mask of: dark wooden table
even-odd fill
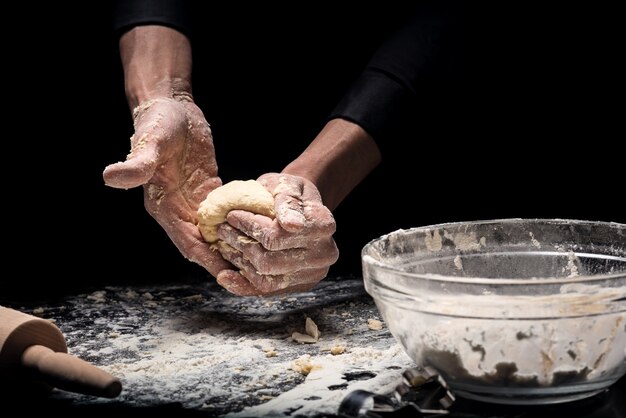
[[[122,379],[125,388],[119,399],[107,400],[55,391],[47,399],[18,398],[4,399],[3,403],[26,413],[82,417],[102,413],[114,417],[126,415],[140,417],[163,413],[170,416],[335,416],[340,402],[352,390],[363,389],[383,394],[389,394],[399,381],[402,371],[414,365],[386,329],[373,329],[367,324],[370,319],[382,320],[372,300],[365,292],[360,278],[331,278],[323,281],[314,291],[290,296],[263,298],[240,298],[231,296],[214,284],[203,281],[187,281],[181,284],[148,286],[107,287],[88,293],[68,296],[56,302],[0,300],[0,304],[53,320],[64,333],[71,353],[96,364]],[[491,405],[458,399],[449,418],[520,418],[543,417],[626,418],[626,379],[622,379],[608,391],[589,399],[569,404],[526,408]],[[293,332],[305,332],[305,317],[313,318],[323,335],[316,344],[299,344],[290,339]],[[344,346],[345,352],[333,356],[329,350]],[[307,377],[301,371],[302,367],[314,368]]]

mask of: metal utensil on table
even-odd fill
[[[391,395],[382,395],[362,390],[353,391],[346,396],[340,405],[339,410],[340,415],[347,418],[422,417],[428,417],[433,418],[448,415],[448,410],[455,400],[446,383],[440,375],[433,369],[429,367],[416,367],[404,371],[402,381]]]

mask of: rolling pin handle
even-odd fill
[[[110,398],[118,396],[122,389],[121,382],[110,374],[87,362],[66,353],[56,352],[42,345],[32,345],[25,350],[21,357],[22,365],[31,370],[35,371],[40,378],[48,384],[61,389],[84,394]]]

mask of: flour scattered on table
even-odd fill
[[[226,415],[233,418],[269,416],[274,417],[287,417],[292,415],[293,411],[297,411],[297,416],[314,416],[337,415],[339,405],[347,393],[360,389],[382,394],[391,393],[401,380],[401,370],[410,367],[412,363],[401,348],[394,344],[387,349],[376,349],[369,347],[358,347],[353,349],[351,353],[340,356],[326,355],[314,357],[303,357],[297,360],[304,366],[312,365],[303,383],[263,404],[246,408],[242,411]],[[354,380],[349,377],[354,370],[367,371],[370,378],[363,380]]]
[[[137,292],[131,289],[128,289],[120,293],[120,296],[124,299],[129,300],[133,300],[137,298],[139,296]]]
[[[184,301],[193,303],[197,303],[204,302],[205,300],[205,299],[201,294],[198,294],[189,296],[183,298]]]
[[[98,291],[95,291],[86,297],[86,299],[91,301],[95,303],[102,303],[106,302],[106,291],[102,290]]]
[[[404,369],[415,366],[386,329],[376,332],[376,339],[371,337],[364,325],[366,318],[375,318],[378,313],[371,299],[364,294],[361,280],[331,280],[322,282],[314,291],[299,293],[295,301],[289,302],[283,297],[273,297],[271,306],[265,306],[267,299],[230,297],[217,285],[203,283],[197,286],[154,286],[135,289],[110,287],[96,293],[66,300],[67,310],[44,306],[45,313],[58,319],[72,353],[101,367],[122,380],[125,388],[120,397],[112,401],[57,391],[52,396],[86,404],[120,402],[131,407],[153,407],[160,404],[177,403],[187,410],[196,410],[209,416],[222,416],[240,411],[242,417],[273,416],[316,416],[336,413],[340,402],[348,391],[359,388],[384,393],[390,392]],[[302,312],[306,312],[323,336],[318,344],[295,344],[286,329],[317,334],[311,324],[303,320]],[[350,379],[350,374],[364,372],[375,377],[364,381]],[[154,299],[148,301],[142,296],[149,292]],[[145,303],[155,303],[153,308],[146,307]]]

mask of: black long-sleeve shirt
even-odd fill
[[[331,113],[329,118],[344,118],[360,125],[378,141],[420,96],[420,92],[433,80],[451,76],[458,68],[451,64],[459,52],[459,7],[455,2],[432,2],[410,9],[414,14],[403,23],[399,21],[399,27],[378,49],[360,76],[352,85]],[[164,0],[124,0],[117,3],[115,30],[122,31],[137,25],[160,24],[174,28],[191,37],[193,32],[191,13],[193,2]]]
[[[123,0],[118,7],[116,27],[121,31],[136,25],[156,23],[173,27],[189,35],[194,43],[194,56],[207,57],[208,64],[193,67],[221,75],[234,73],[231,80],[214,79],[221,100],[230,99],[226,115],[236,120],[219,137],[218,147],[236,152],[241,137],[252,150],[245,164],[221,164],[225,178],[253,178],[275,164],[276,171],[300,152],[317,130],[305,128],[329,115],[354,120],[372,134],[383,152],[383,162],[334,212],[339,224],[355,222],[357,227],[341,227],[335,235],[339,246],[358,246],[390,230],[442,222],[508,217],[565,217],[624,221],[620,206],[598,204],[591,196],[612,196],[623,189],[623,153],[615,152],[615,135],[623,126],[611,96],[619,97],[622,82],[619,10],[605,6],[515,2],[454,2],[441,0],[432,3],[402,2],[412,11],[396,10],[386,2],[360,8],[367,20],[346,12],[309,3],[304,13],[284,5],[294,21],[281,22],[289,28],[279,32],[280,18],[271,19],[266,28],[274,33],[258,42],[254,35],[266,22],[246,27],[267,4],[240,10],[238,4],[229,9],[230,37],[245,32],[241,44],[252,44],[243,51],[233,50],[216,29],[207,50],[195,49],[203,33],[218,17],[212,13],[194,22],[177,14],[185,10],[177,1]],[[294,27],[301,30],[295,36],[314,30],[315,44],[323,43],[307,60],[299,50],[296,63],[280,69],[269,60],[291,53],[289,41],[264,49],[264,43],[289,38]],[[283,82],[284,91],[277,93],[278,103],[250,122],[249,116],[272,92],[273,87]],[[355,221],[354,213],[371,210],[373,198],[389,204],[364,225]],[[225,120],[222,104],[209,100],[204,106],[217,119]],[[285,138],[266,159],[266,137]],[[564,180],[578,198],[575,205],[558,190]],[[398,22],[398,31],[378,47],[379,35],[387,35],[390,21]],[[360,258],[341,257],[339,263],[353,264],[343,272],[358,271]],[[307,115],[285,128],[282,114],[293,118],[300,110]],[[373,27],[371,36],[365,23],[375,25],[379,10],[383,16],[381,27]],[[572,137],[590,141],[593,146],[574,147]],[[238,60],[212,69],[215,62],[233,57]],[[249,87],[261,84],[250,101],[246,100]],[[198,92],[214,91],[200,78]],[[315,14],[298,23],[300,15],[314,9]],[[250,83],[238,83],[237,77],[250,75]],[[406,195],[416,196],[417,205],[407,203]],[[330,69],[320,75],[325,80],[314,79],[324,66]],[[293,70],[306,69],[304,76],[292,75]],[[230,157],[228,152],[219,152],[220,161]],[[308,49],[313,43],[297,38]],[[272,131],[273,123],[279,123],[277,135]],[[277,65],[291,64],[283,57]],[[274,79],[267,75],[272,71],[279,72]],[[237,141],[222,141],[226,135]],[[242,108],[244,116],[232,112]]]

